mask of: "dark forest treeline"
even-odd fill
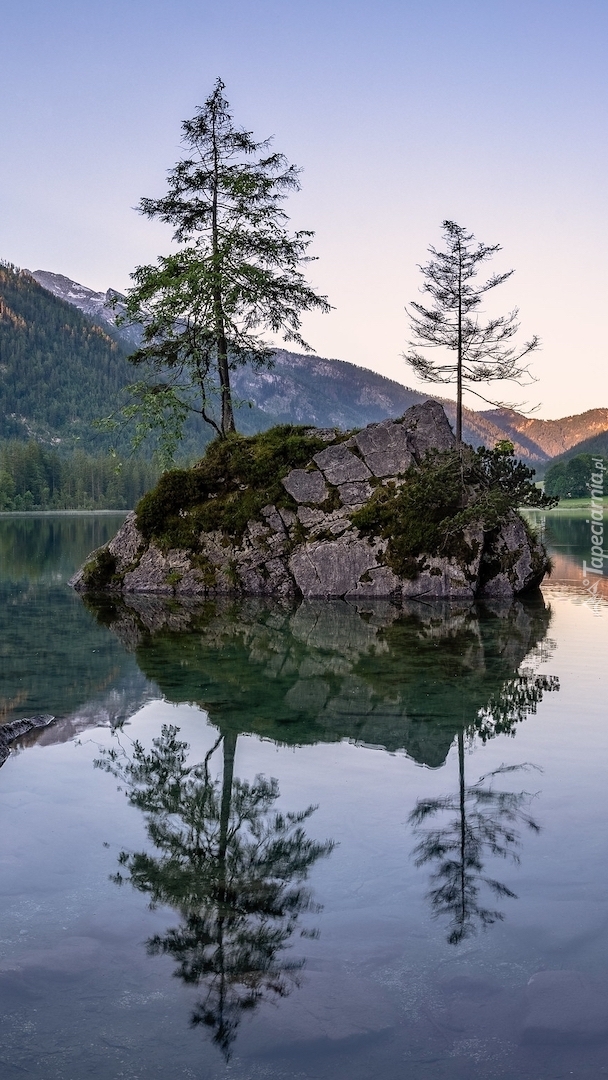
[[[131,450],[133,431],[121,425],[111,432],[101,431],[95,422],[117,412],[130,400],[126,387],[139,377],[128,357],[134,346],[115,329],[95,323],[76,308],[40,286],[30,274],[0,260],[0,440],[35,440],[46,446],[56,445],[64,456],[79,448],[96,457],[114,447],[120,454],[128,454]],[[182,456],[195,458],[202,453],[211,436],[211,430],[194,416],[186,424],[186,437],[181,448]],[[142,453],[150,457],[156,448],[155,439],[142,448]]]
[[[0,511],[44,510],[55,509],[129,509],[134,507],[141,496],[154,485],[158,477],[158,468],[149,462],[139,459],[129,459],[121,463],[107,455],[93,457],[79,450],[65,457],[34,442],[8,441],[0,444]]]

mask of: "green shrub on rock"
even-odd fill
[[[512,444],[504,442],[492,451],[481,446],[477,451],[465,446],[464,450],[430,451],[420,465],[410,466],[399,488],[393,483],[377,486],[369,501],[351,519],[362,535],[386,540],[385,560],[398,576],[414,578],[421,569],[420,562],[423,556],[455,557],[461,563],[468,564],[476,553],[466,537],[466,529],[477,524],[486,533],[498,527],[509,514],[524,506],[548,508],[558,502],[540,491],[532,481],[534,472],[514,457]]]

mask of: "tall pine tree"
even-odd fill
[[[313,234],[309,231],[289,232],[283,202],[290,191],[299,190],[299,170],[270,148],[269,141],[256,142],[251,132],[235,126],[224,92],[224,85],[219,78],[212,93],[192,119],[182,123],[186,153],[169,174],[168,192],[160,199],[143,198],[139,209],[145,216],[173,225],[176,251],[134,271],[134,285],[126,297],[126,319],[143,327],[142,345],[130,359],[148,370],[149,377],[133,386],[137,400],[130,413],[138,418],[140,435],[154,428],[160,429],[167,447],[177,444],[187,412],[194,409],[223,438],[235,430],[230,371],[248,360],[257,368],[272,364],[272,351],[262,335],[282,333],[284,340],[310,350],[301,333],[301,314],[315,309],[326,313],[331,305],[306,282],[301,266],[311,260],[308,250]]]
[[[430,298],[430,305],[412,302],[409,310],[412,333],[405,359],[423,380],[435,383],[455,383],[457,391],[456,436],[459,443],[462,439],[462,419],[463,391],[467,389],[483,400],[489,400],[471,388],[471,384],[508,380],[520,382],[529,369],[521,361],[539,346],[539,339],[535,336],[518,350],[511,344],[519,328],[517,308],[507,314],[483,321],[480,317],[480,307],[486,294],[507,280],[514,271],[491,275],[483,284],[473,283],[481,265],[502,249],[498,244],[489,246],[475,241],[475,236],[454,222],[447,220],[443,222],[445,250],[437,251],[433,246],[429,247],[430,261],[420,268],[423,276],[422,292]],[[455,354],[453,359],[426,355],[426,349],[439,349]],[[496,406],[504,403],[487,402]]]

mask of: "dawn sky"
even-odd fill
[[[404,304],[418,295],[418,263],[425,261],[427,244],[440,242],[440,221],[452,217],[486,242],[504,245],[492,269],[517,271],[495,295],[495,312],[519,305],[523,339],[538,333],[544,349],[532,359],[538,383],[525,390],[507,386],[497,391],[505,400],[543,404],[536,416],[554,417],[608,405],[608,374],[605,317],[607,286],[606,150],[608,5],[600,0],[375,0],[280,0],[121,0],[23,0],[3,5],[0,44],[0,257],[20,266],[63,273],[93,288],[126,288],[133,267],[166,252],[170,233],[133,212],[141,196],[163,193],[166,173],[180,155],[180,121],[191,116],[221,75],[236,120],[260,138],[275,135],[275,147],[303,168],[302,191],[287,204],[293,227],[316,230],[311,280],[336,306],[331,315],[306,318],[305,333],[317,352],[367,366],[409,385],[418,385],[400,357],[408,339]]]

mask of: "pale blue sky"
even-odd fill
[[[606,150],[608,10],[605,0],[400,0],[333,0],[231,0],[213,5],[205,0],[22,0],[2,5],[0,48],[0,257],[30,268],[61,272],[95,288],[126,288],[132,268],[167,249],[167,231],[138,217],[132,208],[142,196],[162,193],[166,172],[179,156],[180,121],[192,115],[221,74],[237,120],[260,137],[275,134],[275,146],[303,168],[303,190],[288,203],[294,226],[316,230],[312,279],[337,308],[328,316],[307,319],[306,333],[319,353],[354,361],[412,385],[414,381],[399,356],[408,334],[403,304],[417,295],[417,263],[425,261],[427,244],[438,243],[441,219],[454,218],[486,242],[503,244],[495,269],[516,268],[516,274],[495,298],[500,310],[520,306],[523,336],[539,333],[544,346],[533,362],[540,383],[526,391],[504,390],[514,400],[543,401],[539,415],[557,416],[608,404],[608,372],[605,321],[607,284]]]

